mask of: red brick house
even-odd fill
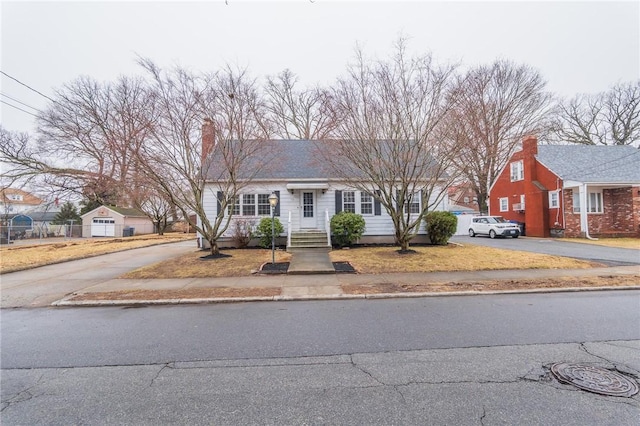
[[[521,151],[515,152],[490,189],[489,210],[491,215],[500,215],[507,219],[524,223],[527,236],[547,237],[552,236],[581,237],[640,237],[640,150],[630,146],[550,145],[538,145],[536,137],[528,136],[523,141]]]

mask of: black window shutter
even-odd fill
[[[381,215],[381,204],[379,200],[380,199],[374,198],[374,215],[379,216]],[[375,193],[377,197],[380,197],[381,193],[381,191],[380,190],[376,190]]]
[[[337,214],[341,212],[342,210],[342,191],[338,190],[336,190],[335,193],[335,213]]]
[[[274,216],[280,217],[280,207],[282,199],[281,201],[280,197],[280,191],[274,191],[275,194],[278,198],[278,204],[275,206],[274,211]]]
[[[222,191],[218,191],[217,194],[217,200],[216,198],[217,204],[217,216],[223,216],[224,214],[224,212],[222,210],[222,204],[221,202],[223,198],[223,194]]]

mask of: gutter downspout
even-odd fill
[[[581,226],[581,230],[584,231],[585,235],[587,239],[596,241],[599,238],[590,237],[588,228],[587,209],[587,198],[588,194],[587,189],[587,184],[582,184],[579,189],[580,199],[580,210]]]

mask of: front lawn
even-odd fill
[[[195,245],[195,234],[168,233],[162,236],[152,234],[121,238],[101,238],[65,240],[56,238],[54,242],[44,243],[37,241],[30,245],[28,241],[0,248],[0,274],[22,270],[73,260],[85,258],[109,253],[154,245],[187,240],[193,240]]]
[[[372,274],[402,272],[428,272],[515,269],[577,269],[594,267],[594,263],[555,256],[469,245],[464,246],[450,245],[448,246],[431,246],[411,247],[416,253],[406,254],[399,254],[396,247],[361,247],[332,251],[329,256],[333,262],[349,262],[359,273]],[[271,251],[255,249],[227,249],[220,252],[230,256],[213,259],[201,259],[208,253],[197,251],[131,272],[121,277],[132,279],[167,278],[193,278],[216,277],[247,276],[259,269],[261,265],[271,260]],[[276,262],[289,262],[291,255],[282,251],[277,251]]]
[[[583,238],[563,238],[558,240],[563,241],[581,243],[599,245],[610,247],[640,249],[640,238],[603,238],[595,240],[591,240]]]

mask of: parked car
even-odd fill
[[[478,216],[473,218],[469,228],[469,236],[474,237],[477,235],[487,235],[491,238],[500,237],[505,237],[510,236],[517,239],[520,235],[520,226],[516,223],[512,223],[499,216]]]

